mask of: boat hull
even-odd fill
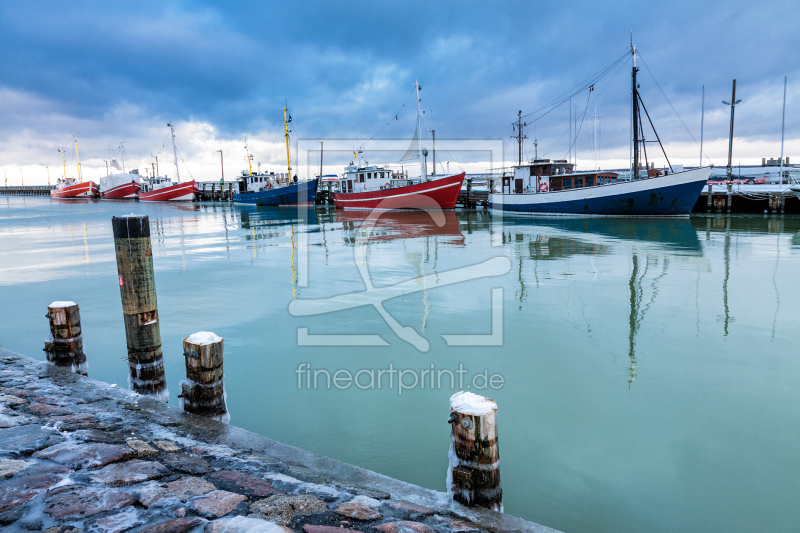
[[[430,199],[434,200],[442,209],[454,209],[464,179],[465,173],[408,186],[372,191],[352,193],[334,193],[333,198],[335,206],[342,209],[381,209],[385,210],[400,209],[424,209],[430,207]]]
[[[798,199],[800,199],[800,186],[796,187],[792,187],[790,190],[793,192],[794,192]]]
[[[69,199],[96,198],[99,193],[98,186],[93,182],[89,181],[79,183],[58,189],[51,190],[51,198]]]
[[[711,167],[707,167],[663,176],[585,188],[543,193],[521,194],[493,193],[489,195],[489,203],[491,208],[510,212],[557,215],[644,216],[688,216],[706,185],[711,172]]]
[[[251,193],[234,194],[234,202],[262,206],[301,205],[313,204],[315,202],[318,180],[311,180],[302,182],[294,183],[290,185]]]
[[[138,196],[140,201],[194,201],[198,188],[197,182],[193,181],[181,183],[147,192],[140,192]]]
[[[131,182],[116,186],[107,190],[101,191],[100,194],[101,199],[135,199],[137,194],[140,190],[140,184],[133,181]]]

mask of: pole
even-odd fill
[[[417,129],[418,135],[418,147],[421,170],[421,181],[427,181],[426,168],[426,162],[423,156],[421,139],[422,140],[421,114],[420,97],[419,93],[421,89],[417,79],[415,83],[417,101],[418,121]]]
[[[323,148],[324,150],[323,140],[318,143],[321,145],[320,150],[320,171],[319,175],[322,176],[323,170]]]
[[[170,127],[173,148],[174,158],[174,162],[176,169],[176,177],[177,183],[180,183],[179,170],[177,158],[176,142],[175,141],[174,126],[168,122],[167,126]],[[148,237],[149,240],[149,235]],[[148,233],[149,234],[149,230]]]
[[[432,175],[435,176],[436,174],[436,163],[435,136],[435,130],[431,130],[432,136],[432,150],[433,154],[432,161],[433,159],[432,171]]]
[[[180,382],[181,390],[179,397],[184,411],[190,413],[209,417],[227,423],[230,419],[226,405],[224,383],[223,358],[223,339],[212,332],[199,332],[191,335],[183,340],[183,346],[186,369],[186,379]]]
[[[705,89],[705,85],[703,85],[702,88],[701,113],[701,123],[700,146],[700,167],[702,167],[703,159],[703,144],[704,122],[704,107]]]
[[[569,142],[569,162],[572,163],[572,110],[571,99],[570,97],[569,104],[569,133],[570,137]]]
[[[145,215],[131,215],[112,218],[112,222],[121,298],[126,332],[131,389],[136,393],[152,395],[161,400],[167,401],[169,397],[165,378],[153,265],[149,218]]]
[[[75,131],[74,134],[74,141],[76,153],[76,160],[78,172],[78,181],[81,182],[82,180],[81,166],[80,164],[78,150],[77,135]]]
[[[734,119],[736,100],[735,94],[736,90],[736,79],[734,79],[732,85],[732,98],[730,103],[731,111],[728,158],[727,171],[727,211],[731,212],[732,196],[732,147],[734,128]]]
[[[20,169],[21,177],[21,186],[24,186],[24,180],[23,169]]]
[[[46,166],[47,172],[47,181],[49,187],[50,185],[50,179],[49,170],[49,166]]]
[[[639,174],[639,119],[638,100],[637,75],[638,69],[636,65],[636,51],[635,46],[631,43],[631,48],[633,64],[632,71],[632,102],[633,154],[633,169],[631,179],[637,179]]]
[[[285,132],[285,139],[287,158],[287,166],[288,172],[287,177],[290,184],[292,180],[291,171],[290,152],[289,137],[288,125],[287,112],[287,107],[284,107],[283,110],[284,114]]]
[[[72,372],[86,376],[88,368],[82,340],[82,334],[79,307],[75,302],[67,301],[55,301],[48,306],[48,312],[46,316],[49,320],[51,336],[50,340],[45,342],[45,349],[47,361],[58,367],[67,368]]]
[[[216,150],[220,153],[221,169],[221,182],[224,182],[224,169],[223,154],[222,150]]]
[[[782,124],[781,149],[780,162],[780,166],[779,183],[782,183],[783,174],[784,158],[784,147],[785,125],[786,94],[787,90],[787,75],[784,78],[784,94],[783,101]]]
[[[64,180],[68,179],[67,178],[66,170],[65,157],[65,148],[64,150],[60,150],[62,157],[62,161],[64,172]]]
[[[454,500],[469,507],[477,506],[503,512],[502,493],[499,468],[500,462],[497,433],[497,406],[495,402],[487,398],[468,392],[461,391],[450,397],[450,416],[447,422],[451,424],[451,434],[452,442],[449,455],[450,459],[447,476],[448,493],[452,493]]]

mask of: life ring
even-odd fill
[[[549,184],[545,182],[541,182],[539,186],[539,192],[547,192],[549,188],[548,185]]]

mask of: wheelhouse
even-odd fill
[[[504,169],[501,179],[501,194],[532,194],[608,185],[617,183],[618,174],[614,172],[592,171],[574,172],[575,165],[564,160],[539,159],[532,162]]]

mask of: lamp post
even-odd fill
[[[225,182],[224,181],[224,169],[223,158],[223,154],[222,150],[218,150],[216,151],[220,153],[221,171],[221,183]]]
[[[47,172],[48,187],[49,185],[50,187],[50,181],[49,170],[49,166],[46,166]]]
[[[323,170],[323,150],[324,146],[323,145],[323,141],[319,141],[320,147],[320,174],[318,175],[322,176]]]
[[[735,95],[736,91],[736,79],[734,79],[732,86],[732,97],[730,102],[723,100],[722,103],[731,107],[731,111],[728,158],[727,171],[727,211],[730,212],[732,199],[732,147],[734,127],[734,120],[735,106],[742,102],[736,99]]]
[[[24,178],[23,171],[24,170],[20,169],[21,177],[21,185],[24,186]]]

